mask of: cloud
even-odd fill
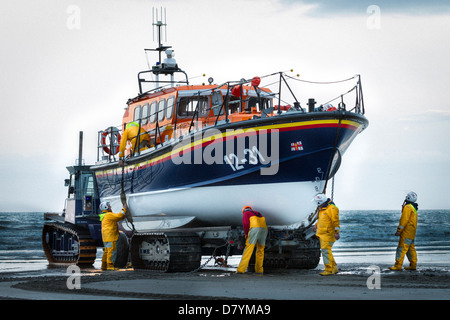
[[[70,177],[65,167],[70,164],[66,163],[64,159],[58,159],[53,156],[39,156],[33,155],[28,157],[15,155],[10,157],[2,156],[2,160],[0,163],[0,197],[2,205],[1,211],[31,211],[35,212],[46,211],[53,211],[60,212],[64,206],[64,200],[67,194],[67,188],[64,187],[64,179]]]
[[[426,111],[409,113],[397,119],[402,122],[411,122],[415,123],[420,122],[433,123],[433,124],[442,122],[446,122],[450,121],[450,110],[436,109],[427,109]]]
[[[446,0],[431,0],[427,1],[415,0],[398,0],[394,1],[388,0],[363,0],[359,1],[349,0],[343,0],[339,1],[333,0],[281,0],[282,3],[289,5],[314,5],[310,11],[310,15],[325,15],[348,14],[366,14],[367,8],[374,5],[380,8],[382,13],[391,13],[413,15],[441,14],[450,12],[450,3]]]
[[[140,1],[54,1],[41,2],[32,1],[5,1],[0,12],[0,34],[5,50],[0,51],[0,58],[3,62],[0,83],[2,138],[0,142],[0,176],[2,183],[0,200],[11,208],[37,207],[61,209],[66,191],[61,182],[68,176],[64,166],[73,164],[78,152],[78,131],[84,131],[84,156],[87,164],[95,163],[97,131],[120,123],[126,100],[137,93],[136,73],[147,68],[143,48],[153,48],[151,14],[153,5],[167,7],[168,45],[174,45],[178,65],[192,77],[205,73],[220,82],[271,73],[292,68],[305,80],[335,80],[361,74],[367,116],[371,124],[350,146],[337,177],[336,199],[345,208],[358,209],[360,204],[372,208],[391,208],[397,206],[397,190],[416,189],[413,182],[425,191],[434,180],[443,188],[448,176],[448,148],[449,93],[448,86],[450,46],[444,40],[450,37],[448,1],[409,2],[371,1],[337,1],[241,0],[213,1],[200,0]],[[304,107],[308,98],[323,102],[341,94],[321,86],[316,93],[306,87],[295,92]],[[369,30],[366,20],[371,16],[366,9],[373,4],[381,9],[381,29]],[[67,29],[68,7],[73,4],[78,5],[81,13],[80,29]],[[197,77],[193,83],[205,82]],[[421,173],[412,177],[411,172]]]

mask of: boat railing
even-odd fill
[[[344,110],[360,114],[365,114],[364,102],[363,97],[361,79],[360,75],[356,75],[347,79],[342,80],[325,82],[309,81],[293,77],[283,72],[279,72],[260,77],[259,79],[275,76],[279,76],[278,80],[268,85],[278,84],[278,92],[264,92],[266,98],[270,95],[272,99],[279,101],[276,107],[277,114],[282,114],[282,102],[292,108],[292,111],[300,111],[307,112],[301,106],[286,78],[296,81],[313,84],[334,84],[341,83],[356,79],[356,84],[347,91],[323,103],[317,108],[313,107],[317,102],[308,101],[308,112],[328,111],[323,107],[337,101],[338,105],[337,110]],[[205,91],[210,91],[219,90],[225,88],[226,92],[222,102],[220,105],[220,109],[217,113],[215,123],[216,125],[221,115],[225,115],[226,122],[228,122],[229,109],[230,105],[238,103],[239,105],[238,109],[244,111],[242,106],[250,100],[248,95],[247,99],[243,98],[242,90],[243,86],[250,84],[253,86],[259,100],[261,99],[261,92],[256,85],[255,87],[252,83],[255,78],[250,79],[242,79],[239,81],[230,81],[217,85],[215,89],[210,88],[198,91],[199,98]],[[293,107],[282,98],[282,86],[283,82],[294,100]],[[355,103],[354,107],[348,110],[343,97],[353,92],[355,93]],[[231,101],[229,99],[233,92],[232,91],[235,87],[239,87],[239,100]],[[192,118],[192,122],[198,115],[198,110],[196,109]],[[213,108],[218,106],[211,105]]]
[[[246,119],[251,119],[277,116],[289,112],[321,112],[341,110],[359,114],[365,113],[361,81],[359,74],[344,80],[329,82],[322,82],[308,81],[291,76],[283,72],[278,72],[258,78],[244,79],[237,81],[229,81],[216,86],[198,90],[194,97],[198,97],[198,102],[190,118],[178,118],[178,110],[180,99],[175,104],[173,122],[169,124],[160,124],[158,114],[167,111],[155,109],[154,113],[143,116],[141,112],[138,119],[132,120],[138,123],[139,129],[134,150],[129,151],[128,157],[136,156],[153,150],[182,139],[192,133],[200,130],[205,127],[212,127],[225,123],[229,123],[231,115],[247,113],[251,116]],[[315,99],[308,99],[308,109],[302,108],[287,80],[313,84],[335,84],[349,81],[355,79],[357,83],[346,92],[338,95],[334,98],[323,103],[317,107]],[[127,122],[98,132],[97,163],[104,163],[114,162],[118,160],[121,136],[126,127]],[[208,107],[203,110],[202,116],[200,116],[200,100],[206,95],[213,96],[215,91],[220,93],[220,98],[210,102]],[[279,79],[263,86],[265,88],[276,85],[277,93],[259,88],[259,81],[274,76]],[[351,93],[355,93],[355,104],[351,109],[347,109],[347,105],[343,99]],[[249,102],[252,98],[258,100],[260,111],[249,110]],[[145,134],[150,138],[147,148],[139,148]],[[150,118],[155,118],[155,123],[149,131],[144,129]],[[292,106],[286,101],[285,92],[289,93],[294,101]],[[269,99],[272,105],[263,107],[262,99]],[[337,107],[330,107],[332,103],[337,103]],[[254,89],[251,97],[249,87]],[[283,90],[283,83],[287,89]],[[274,101],[278,104],[273,105]]]

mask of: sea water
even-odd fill
[[[398,238],[395,234],[401,215],[401,209],[390,211],[379,211],[375,210],[371,211],[340,211],[341,239],[335,243],[335,247],[361,247],[376,248],[397,246]],[[450,210],[418,210],[418,224],[415,243],[416,247],[442,249],[450,247]]]
[[[42,246],[42,230],[44,222],[44,214],[41,212],[0,212],[0,272],[39,270],[47,267],[47,261]]]
[[[401,214],[400,210],[367,211],[357,210],[350,211],[340,210],[340,222],[341,236],[340,240],[335,242],[333,249],[337,261],[353,262],[362,260],[369,263],[372,259],[374,263],[393,263],[398,238],[395,234]],[[42,246],[42,229],[45,222],[43,212],[0,212],[0,272],[25,271],[46,269],[48,265]],[[415,243],[419,256],[419,263],[432,263],[450,266],[450,210],[419,210],[418,227]],[[99,249],[95,266],[99,264],[99,259],[103,250]]]
[[[399,237],[395,235],[401,215],[400,207],[399,210],[341,211],[340,216],[341,238],[334,243],[333,250],[337,262],[376,264],[394,264],[396,248],[398,244]],[[415,241],[419,264],[433,266],[450,270],[450,210],[422,210],[418,210],[418,224]],[[404,264],[408,265],[407,257]]]

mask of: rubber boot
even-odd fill
[[[393,267],[389,267],[390,270],[397,271],[401,271],[402,269],[402,265],[396,262],[394,266]]]
[[[248,237],[246,243],[246,248],[245,248],[239,265],[236,272],[238,275],[239,273],[241,274],[245,273],[252,255],[255,245],[248,242]]]
[[[412,270],[410,271],[416,270],[416,266],[414,265],[410,265],[410,266],[403,268],[406,270]]]
[[[331,271],[329,271],[325,270],[325,271],[320,273],[320,275],[325,276],[333,275],[334,273]]]
[[[325,265],[325,269],[324,271],[320,273],[320,275],[325,276],[331,275],[335,274],[334,270],[334,266],[331,264],[327,264]],[[336,269],[337,271],[337,266]]]
[[[102,257],[101,271],[102,270],[107,270],[107,254],[105,251]]]
[[[333,265],[332,273],[335,274],[339,272],[339,271],[337,267],[337,265]]]

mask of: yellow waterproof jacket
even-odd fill
[[[119,157],[124,157],[127,143],[128,139],[131,142],[132,146],[131,148],[132,152],[135,150],[135,146],[137,142],[138,139],[137,139],[139,127],[137,126],[130,126],[124,131],[122,136],[119,148]],[[150,141],[150,137],[149,136],[143,128],[140,129],[141,134],[139,138],[140,143],[145,140]],[[141,150],[139,151],[141,151],[147,148],[141,148]]]
[[[251,228],[257,228],[259,227],[268,229],[267,228],[265,217],[262,216],[262,214],[256,211],[252,210],[248,210],[243,213],[243,227],[246,238],[248,235],[248,233]]]
[[[405,205],[404,205],[402,209],[402,213],[397,231],[400,232],[400,235],[402,238],[415,239],[415,236],[417,228],[417,211],[414,206],[410,203]]]
[[[99,215],[101,223],[102,229],[102,238],[103,242],[108,242],[117,241],[119,234],[117,222],[125,218],[125,209],[122,209],[120,213],[106,212]]]
[[[251,216],[249,220],[250,220],[250,229],[253,228],[261,227],[263,228],[267,228],[265,217],[263,217]]]
[[[319,208],[319,216],[318,221],[316,225],[317,229],[316,235],[321,239],[325,241],[331,242],[335,242],[335,233],[339,233],[340,226],[339,215],[339,210],[331,201],[328,205],[322,208]]]

